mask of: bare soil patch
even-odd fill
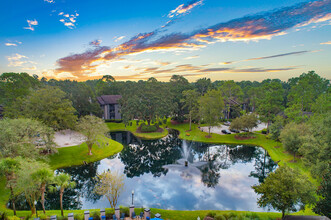
[[[274,146],[274,148],[280,148],[280,146]]]
[[[213,136],[208,135],[204,136],[207,138],[211,138]]]

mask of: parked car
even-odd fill
[[[224,122],[225,127],[226,126],[230,126],[231,124],[231,122],[227,121],[228,122]]]
[[[227,129],[220,131],[225,134],[230,134],[232,133],[228,130]]]
[[[245,128],[245,129],[240,130],[244,132],[249,132],[249,130]]]
[[[236,133],[240,133],[240,131],[235,129],[230,129],[230,131]]]

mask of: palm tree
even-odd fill
[[[60,199],[61,215],[64,216],[63,211],[63,206],[62,202],[64,190],[67,188],[74,188],[76,185],[77,184],[73,181],[71,181],[71,177],[69,174],[61,173],[57,175],[56,175],[54,179],[55,185],[55,187],[50,187],[51,191],[57,190],[56,189],[60,191]]]
[[[14,188],[16,184],[16,172],[19,170],[20,166],[20,162],[15,158],[4,158],[0,163],[0,173],[2,173],[5,175],[7,182],[7,186],[10,190],[13,209],[14,215],[16,215],[15,200]]]
[[[32,174],[32,178],[39,184],[40,184],[39,188],[41,195],[41,202],[44,214],[45,214],[45,207],[44,205],[45,201],[45,197],[46,185],[50,183],[53,180],[54,176],[53,172],[47,167],[43,167]]]

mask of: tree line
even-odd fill
[[[144,120],[149,123],[163,116],[172,117],[176,120],[182,121],[189,118],[190,112],[186,97],[188,96],[187,91],[193,90],[197,93],[193,94],[195,100],[213,90],[218,91],[222,97],[224,105],[223,118],[230,119],[240,116],[242,110],[258,113],[262,120],[270,124],[274,121],[276,116],[280,114],[285,115],[289,120],[302,121],[311,112],[326,112],[330,90],[330,81],[321,77],[312,70],[297,77],[290,78],[287,82],[276,79],[266,79],[261,82],[253,81],[247,81],[235,82],[231,80],[225,81],[212,81],[206,77],[190,83],[187,79],[179,75],[173,75],[169,82],[161,82],[152,77],[146,81],[141,80],[136,82],[130,81],[116,81],[109,75],[105,76],[98,80],[90,80],[82,82],[41,78],[35,75],[31,76],[25,73],[3,73],[0,77],[0,103],[4,108],[4,115],[10,118],[22,116],[27,117],[38,117],[42,119],[49,116],[43,114],[43,109],[39,109],[37,103],[44,103],[50,110],[57,109],[54,105],[63,105],[64,111],[72,114],[61,115],[61,112],[51,112],[63,119],[62,121],[51,120],[50,126],[59,129],[70,127],[72,122],[76,119],[72,115],[79,117],[92,114],[100,117],[102,112],[95,98],[99,95],[122,95],[122,112],[124,120],[129,120],[134,118]],[[71,105],[63,104],[68,101]]]

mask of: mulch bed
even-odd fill
[[[174,121],[176,120],[172,120],[170,121],[172,125],[184,124],[189,122],[189,120],[184,120],[184,122]]]
[[[274,148],[280,148],[280,146],[274,146]]]
[[[204,136],[207,138],[211,138],[213,136],[208,135]]]
[[[256,137],[257,136],[246,137],[242,137],[237,135],[233,136],[236,137],[234,138],[238,140],[242,140],[255,139]]]
[[[162,133],[163,132],[163,128],[161,128],[159,127],[156,131],[150,132],[145,132],[141,131],[141,129],[139,126],[136,131],[136,133],[151,133],[158,132]]]

